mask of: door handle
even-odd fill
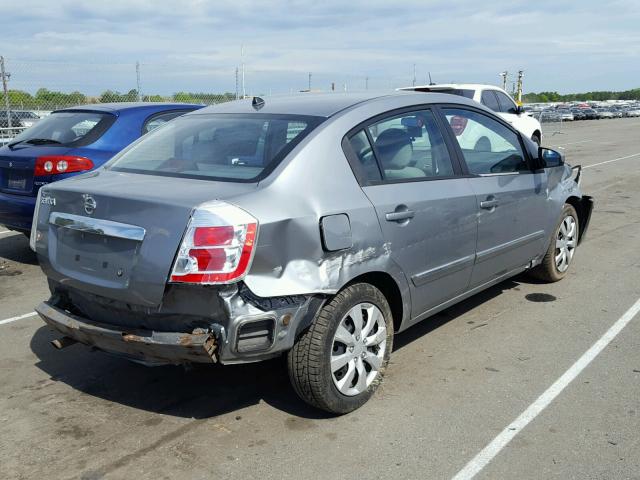
[[[399,222],[413,218],[415,214],[415,212],[411,210],[405,210],[403,211],[398,211],[390,212],[385,214],[385,220],[390,221]]]
[[[499,201],[492,196],[490,196],[485,200],[480,202],[480,208],[489,210],[499,205]]]

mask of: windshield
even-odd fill
[[[183,117],[168,123],[144,136],[141,140],[114,158],[108,167],[113,170],[158,175],[210,179],[215,180],[245,182],[256,181],[264,177],[314,128],[324,119],[320,117],[281,115],[251,114],[236,115],[229,114],[197,114]]]
[[[49,140],[53,143],[60,144],[64,146],[78,146],[87,145],[95,140],[108,129],[116,117],[108,113],[79,111],[64,111],[53,113],[38,122],[14,138],[12,144],[27,143],[34,138],[41,144],[45,144],[44,140]]]

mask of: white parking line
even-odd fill
[[[584,141],[579,141],[566,143],[561,145],[552,145],[559,148],[562,148],[566,146],[579,144],[584,143],[592,142],[594,140],[582,140]]]
[[[6,324],[30,317],[36,316],[37,314],[36,312],[32,312],[30,313],[29,313],[14,317],[3,320],[0,320],[0,325]]]
[[[470,480],[476,475],[524,428],[554,400],[601,352],[640,311],[640,299],[638,299],[633,306],[626,311],[605,333],[595,344],[591,347],[554,383],[518,417],[497,436],[462,469],[455,476],[452,480]]]
[[[12,235],[10,234],[16,235],[20,233],[18,232],[7,230],[5,231],[0,231],[0,236],[7,235]]]
[[[587,165],[582,168],[586,169],[601,165],[602,165],[627,159],[635,157],[640,156],[640,153],[635,153],[637,154],[634,154],[605,161],[590,165]]]

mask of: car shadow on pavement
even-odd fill
[[[292,415],[312,419],[330,418],[332,416],[309,406],[297,397],[289,382],[284,357],[263,362],[241,365],[198,365],[188,369],[178,366],[148,367],[92,350],[87,346],[76,344],[59,351],[50,345],[51,341],[60,336],[45,325],[34,333],[31,343],[31,349],[38,358],[36,366],[49,375],[53,380],[65,383],[80,392],[142,410],[180,417],[200,419],[211,418],[263,402]]]
[[[309,406],[297,397],[288,380],[285,356],[264,362],[241,365],[197,365],[188,369],[177,366],[148,367],[92,350],[87,346],[76,344],[59,351],[49,343],[60,335],[44,325],[34,333],[31,343],[31,349],[38,359],[36,366],[49,375],[53,380],[65,383],[80,392],[142,410],[186,418],[205,419],[236,411],[262,402],[292,415],[312,419],[330,418],[330,415]],[[528,283],[528,279],[516,277],[488,289],[436,315],[397,335],[394,349],[400,349],[483,303],[523,283]]]
[[[24,234],[11,234],[13,235],[1,236],[0,239],[0,258],[20,263],[32,265],[37,265],[38,263],[36,254],[29,248],[29,241]]]
[[[502,282],[476,294],[463,301],[448,308],[396,335],[394,339],[394,350],[398,350],[433,331],[484,303],[500,295],[504,292],[518,287],[524,283],[536,283],[527,276],[522,274]]]

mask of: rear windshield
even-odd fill
[[[68,111],[64,112],[55,112],[42,119],[13,139],[13,143],[22,142],[27,143],[31,140],[38,139],[40,144],[45,144],[44,140],[51,140],[51,144],[60,144],[64,146],[82,146],[94,142],[108,129],[116,117],[108,113],[79,111]]]
[[[179,118],[151,132],[111,161],[107,167],[113,170],[158,175],[209,179],[213,180],[243,182],[258,181],[270,173],[280,161],[314,128],[324,119],[320,117],[281,115],[253,114],[236,115],[232,114],[198,114]]]

